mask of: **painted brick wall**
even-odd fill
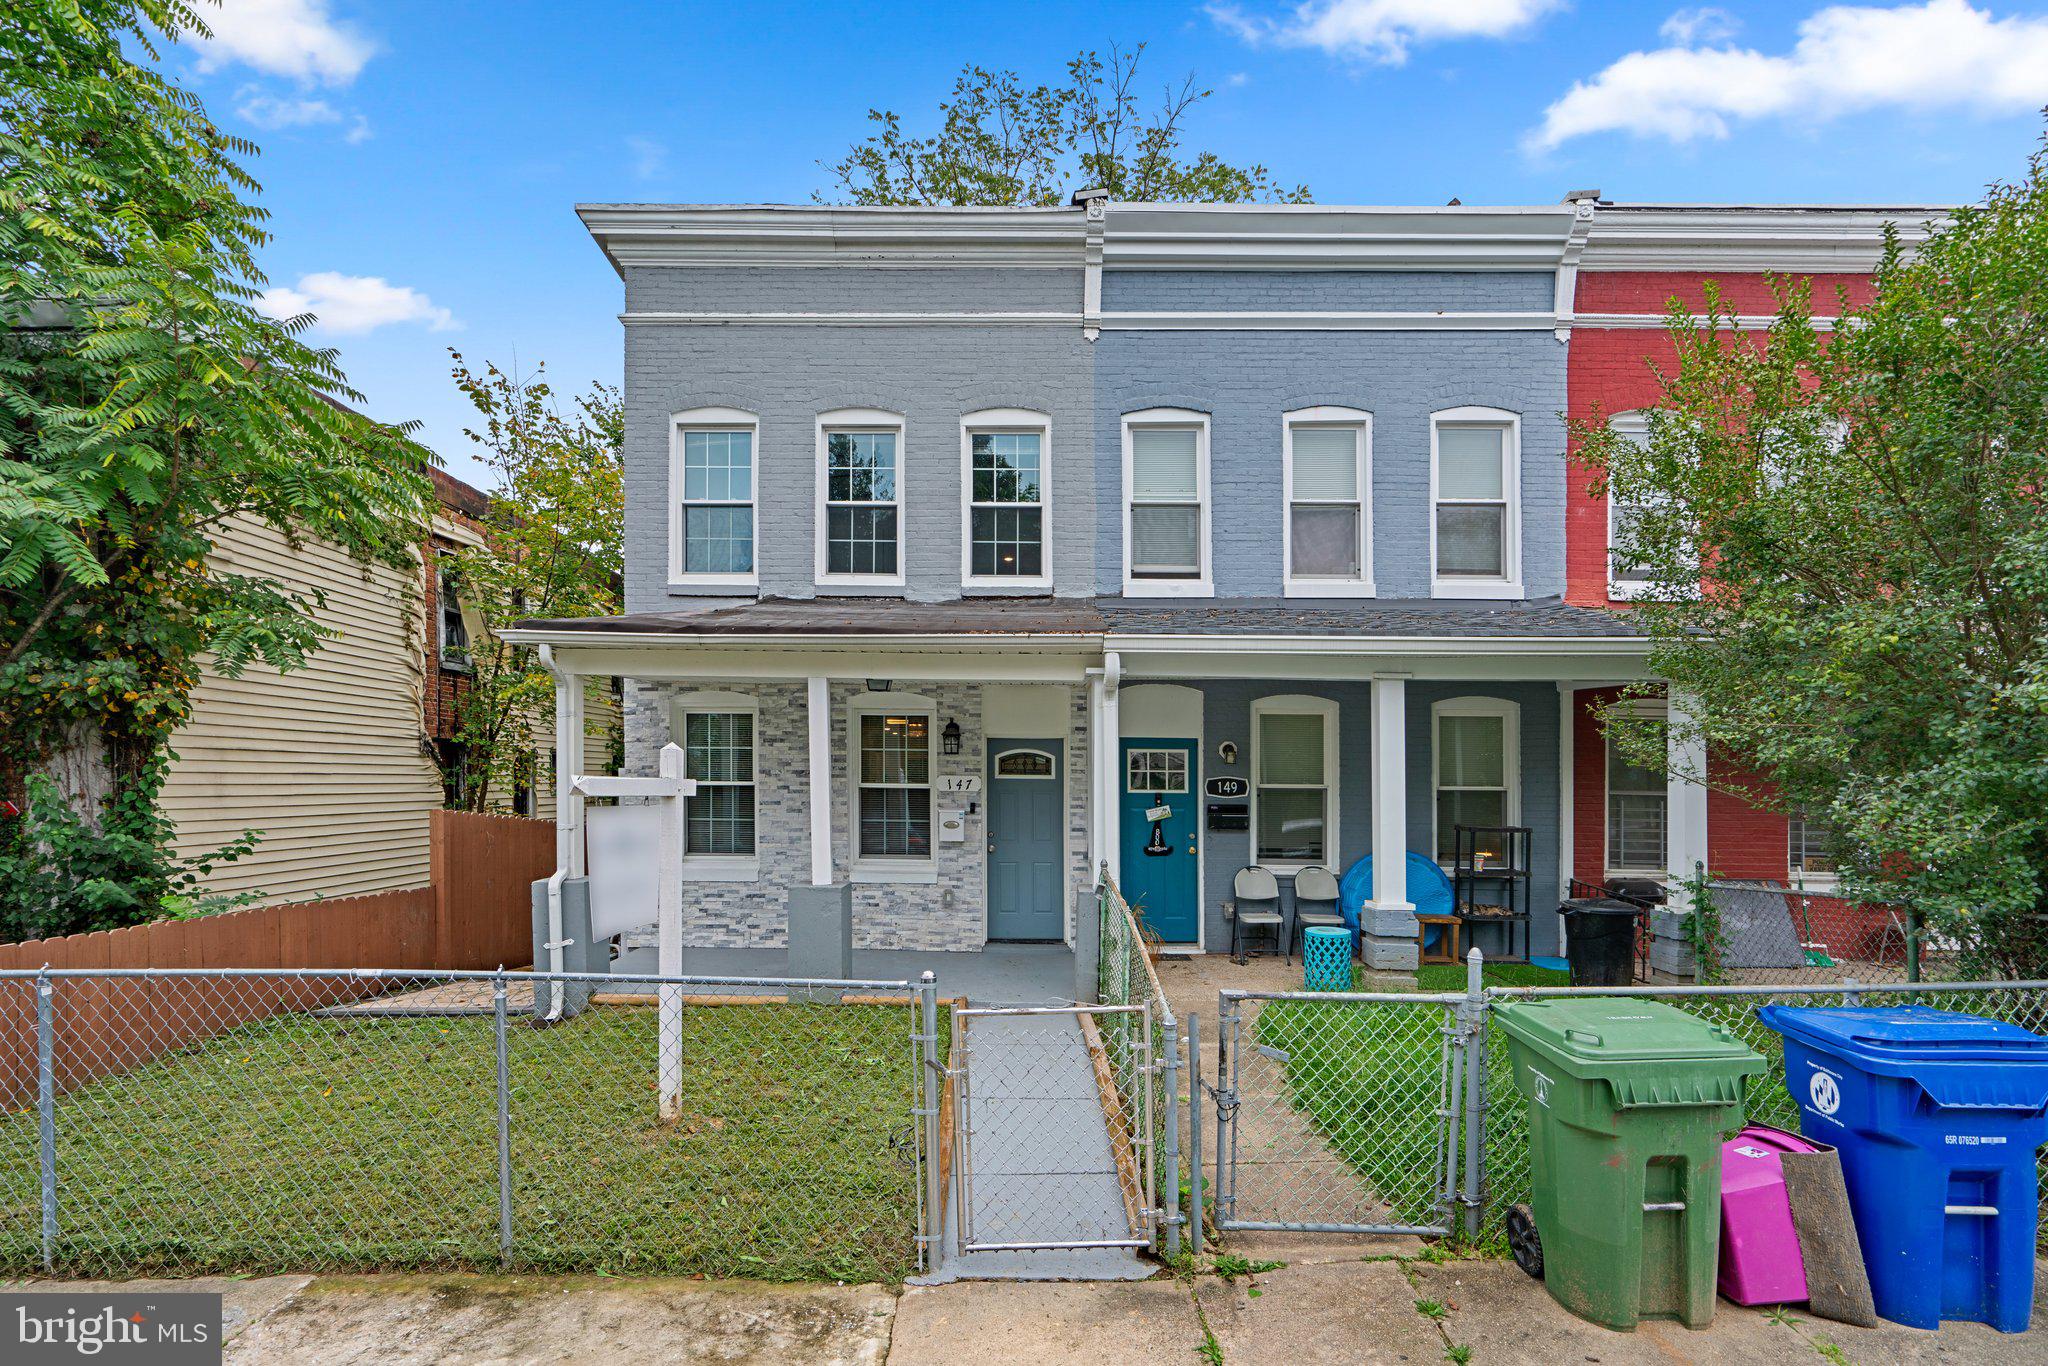
[[[677,411],[703,406],[735,407],[759,415],[756,560],[763,594],[800,597],[847,590],[819,589],[814,584],[818,414],[845,406],[884,409],[906,415],[901,484],[904,502],[903,550],[909,596],[920,601],[956,598],[962,594],[961,415],[997,407],[1028,408],[1050,415],[1049,562],[1059,594],[1084,595],[1092,591],[1094,526],[1074,509],[1092,503],[1095,454],[1087,435],[1095,423],[1087,344],[1077,326],[751,327],[636,326],[626,329],[625,535],[627,611],[663,610],[690,596],[668,588],[669,418]],[[799,271],[812,279],[833,272]]]
[[[1577,278],[1575,309],[1581,313],[1620,313],[1661,315],[1674,297],[1695,308],[1703,306],[1705,281],[1712,278],[1721,290],[1725,306],[1745,315],[1775,313],[1777,305],[1767,275],[1760,273],[1726,273],[1710,275],[1698,272],[1654,271],[1581,271]],[[1800,277],[1810,281],[1813,310],[1817,316],[1833,316],[1839,311],[1838,288],[1846,290],[1853,305],[1867,302],[1871,294],[1870,277],[1860,274],[1820,274]]]
[[[1662,328],[1574,327],[1569,345],[1569,417],[1574,422],[1589,422],[1658,403],[1662,393],[1652,367],[1673,368],[1676,350]],[[1609,598],[1607,577],[1608,527],[1606,500],[1592,493],[1592,473],[1574,459],[1569,466],[1565,518],[1567,601],[1588,606],[1620,605]],[[1661,315],[1673,297],[1700,308],[1707,276],[1694,272],[1581,272],[1574,305],[1579,312]],[[1771,313],[1777,308],[1766,275],[1733,274],[1712,277],[1722,288],[1727,306],[1741,313]],[[1816,316],[1833,317],[1839,312],[1837,285],[1848,291],[1853,302],[1867,301],[1870,288],[1867,275],[1813,276],[1813,305]]]
[[[1380,597],[1429,597],[1429,414],[1455,406],[1484,405],[1521,414],[1522,570],[1527,597],[1557,596],[1564,591],[1564,460],[1565,348],[1546,332],[1105,332],[1095,346],[1097,524],[1096,583],[1104,594],[1122,591],[1122,415],[1151,407],[1189,408],[1211,414],[1213,561],[1218,596],[1280,597],[1282,590],[1282,414],[1293,409],[1324,404],[1361,408],[1374,414],[1372,481],[1375,576]]]
[[[1506,684],[1410,683],[1407,689],[1408,809],[1409,848],[1426,854],[1431,848],[1434,818],[1432,704],[1456,697],[1503,697],[1519,703],[1521,821],[1532,828],[1535,863],[1530,906],[1536,952],[1551,952],[1556,942],[1554,890],[1557,884],[1559,790],[1557,694],[1551,684]],[[1250,681],[1214,681],[1191,685],[1203,693],[1202,779],[1231,775],[1251,778],[1251,707],[1258,698],[1288,694],[1325,698],[1338,702],[1338,837],[1330,867],[1339,874],[1371,850],[1370,684],[1298,684]],[[1202,913],[1209,951],[1228,951],[1230,926],[1221,913],[1237,871],[1252,860],[1250,832],[1204,832]],[[1226,769],[1217,759],[1218,745],[1227,740],[1238,744],[1239,764]],[[1282,878],[1283,896],[1291,896],[1290,880]]]
[[[1107,311],[1296,310],[1361,311],[1386,310],[1501,311],[1550,311],[1554,299],[1554,278],[1549,272],[1105,271],[1102,304]]]
[[[1078,329],[1082,297],[1081,272],[1053,267],[1022,268],[704,267],[633,266],[626,271],[626,300],[628,312],[717,312],[721,311],[830,312],[960,311],[965,312],[1070,312]]]

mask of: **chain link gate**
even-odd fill
[[[1485,1084],[1483,1005],[1466,996],[1399,994],[1223,991],[1219,1000],[1216,1082],[1200,1086],[1214,1101],[1216,1148],[1215,1222],[1218,1230],[1261,1230],[1305,1233],[1448,1235],[1476,1215],[1479,1198],[1476,1144],[1483,1131]]]
[[[954,1083],[955,1202],[962,1252],[1149,1248],[1163,1217],[1155,1198],[1156,1077],[1160,1071],[1150,1010],[1140,1005],[975,1007],[954,1010],[951,1075]]]

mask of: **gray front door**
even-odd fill
[[[995,940],[1059,941],[1065,938],[1060,876],[1064,800],[1060,742],[1053,740],[993,740],[988,741],[989,767],[987,782],[989,937]]]

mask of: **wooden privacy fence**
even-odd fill
[[[448,811],[431,812],[432,886],[323,901],[283,905],[0,946],[0,970],[75,969],[406,969],[429,972],[520,966],[531,960],[530,886],[553,871],[555,858],[553,822]],[[253,1020],[356,1000],[383,988],[373,980],[339,975],[292,978],[245,977],[64,979],[56,1000],[54,1063],[59,1090],[137,1067],[171,1049]],[[37,1005],[33,979],[0,980],[0,1105],[15,1107],[35,1095],[37,1081]]]

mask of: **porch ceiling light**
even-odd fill
[[[957,755],[961,752],[962,732],[957,720],[949,719],[941,732],[942,752],[947,755]]]
[[[869,692],[883,693],[891,690],[891,680],[885,679],[871,679],[866,679],[866,687]]]

